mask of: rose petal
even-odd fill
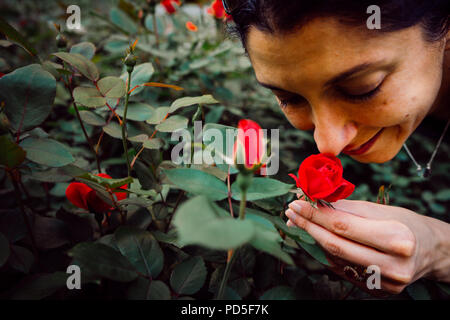
[[[92,191],[92,189],[85,184],[84,183],[76,182],[72,182],[74,183],[70,183],[65,192],[67,199],[74,205],[79,208],[86,209],[84,210],[89,210],[87,203],[87,196],[90,191]]]
[[[342,184],[336,189],[336,191],[329,196],[323,199],[326,201],[330,202],[334,202],[339,200],[347,198],[348,197],[352,194],[356,186],[346,180],[343,180]]]
[[[89,209],[93,211],[99,213],[106,212],[113,209],[113,208],[99,197],[98,196],[95,190],[91,190],[87,196],[87,202]]]

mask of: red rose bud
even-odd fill
[[[221,0],[215,0],[207,9],[207,13],[211,15],[217,19],[221,19],[230,20],[231,18],[231,16],[226,13]]]
[[[108,212],[114,208],[101,199],[93,189],[87,185],[83,183],[78,182],[70,183],[66,190],[66,196],[69,201],[74,205],[79,208],[84,209],[88,211],[97,213]],[[122,192],[114,192],[114,193],[117,198],[117,202],[126,198],[126,193]],[[101,173],[96,175],[103,178],[112,179],[109,175]],[[119,187],[122,189],[126,189],[127,185]]]
[[[292,174],[288,174],[295,179],[297,187],[302,189],[305,195],[312,201],[322,200],[328,202],[334,202],[340,199],[345,199],[353,193],[355,186],[343,178],[343,168],[340,160],[332,154],[322,154],[312,155],[306,158],[299,167],[298,173],[298,177]]]
[[[186,27],[189,31],[196,32],[198,31],[198,27],[192,22],[191,21],[187,21],[185,27],[186,25]]]
[[[257,172],[260,168],[265,166],[266,154],[266,141],[264,137],[263,131],[257,123],[251,120],[245,119],[238,122],[238,133],[236,141],[234,145],[233,156],[234,162],[240,171],[253,172]]]
[[[164,0],[159,3],[165,8],[165,9],[168,14],[172,14],[176,12],[178,6],[179,7],[181,5],[181,1],[179,0]],[[173,5],[176,4],[176,6]]]

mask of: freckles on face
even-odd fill
[[[422,39],[421,28],[414,27],[395,32],[381,34],[341,24],[332,18],[322,18],[313,20],[301,28],[289,34],[269,34],[252,27],[248,35],[247,48],[258,82],[272,90],[289,122],[295,127],[301,130],[314,130],[314,137],[320,152],[332,152],[336,155],[345,150],[354,151],[370,144],[370,149],[361,154],[348,154],[356,160],[362,162],[385,162],[391,159],[398,153],[406,139],[410,136],[430,110],[435,100],[442,82],[442,52]]]

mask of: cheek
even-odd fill
[[[430,100],[428,95],[418,94],[419,90],[408,90],[404,89],[402,90],[396,86],[393,86],[388,89],[385,89],[381,95],[373,102],[369,104],[365,107],[352,111],[354,121],[362,125],[381,128],[382,127],[390,127],[410,123],[414,123],[425,116],[431,106]]]

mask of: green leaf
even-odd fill
[[[97,81],[99,78],[99,73],[97,68],[95,64],[84,56],[77,53],[58,52],[52,54],[69,64],[87,78],[93,81]]]
[[[429,203],[430,209],[434,212],[432,213],[439,214],[445,214],[447,212],[447,208],[445,206],[438,203],[431,202]]]
[[[162,122],[164,118],[168,113],[169,111],[169,107],[159,107],[155,109],[153,114],[146,120],[147,123],[152,124],[158,124]]]
[[[37,52],[35,48],[31,46],[28,42],[20,33],[4,20],[0,17],[0,32],[4,34],[7,38],[9,40],[19,45],[27,51],[30,55],[35,56],[37,55]]]
[[[225,107],[223,106],[216,106],[212,108],[212,110],[207,113],[205,117],[205,123],[215,123],[219,122],[225,109]]]
[[[307,253],[311,255],[314,259],[327,266],[330,266],[330,264],[323,249],[316,243],[317,244],[311,244],[304,242],[297,242],[297,244],[301,246]]]
[[[127,115],[127,119],[137,121],[145,121],[150,118],[151,118],[155,111],[155,109],[151,106],[147,104],[139,102],[130,102],[128,106]],[[124,107],[125,106],[121,105],[116,109],[116,113],[123,117],[124,111]]]
[[[145,19],[144,25],[149,31],[153,32],[154,25],[153,22],[153,18],[155,17],[157,26],[156,25],[157,30],[164,30],[165,26],[162,20],[163,17],[164,19],[164,16],[154,16],[152,14],[148,14]]]
[[[253,180],[251,185],[247,191],[247,201],[251,201],[274,197],[282,195],[287,194],[293,185],[291,184],[286,184],[274,179],[268,178],[257,177],[253,179]],[[241,192],[239,187],[236,182],[231,186],[232,194],[232,198],[236,200],[241,200]]]
[[[189,121],[186,117],[178,115],[175,115],[168,118],[164,121],[156,126],[156,130],[160,131],[161,132],[173,132],[179,129],[183,128],[187,128],[188,122]]]
[[[60,289],[66,288],[66,282],[69,275],[63,272],[57,272],[49,274],[43,274],[35,275],[31,276],[21,283],[19,287],[16,289],[11,298],[14,300],[39,300],[50,296]]]
[[[62,66],[58,64],[51,61],[45,61],[41,63],[42,67],[42,68],[52,74],[55,79],[58,79],[60,76],[60,72],[59,74],[58,70],[62,70]]]
[[[160,138],[154,138],[150,139],[148,135],[144,134],[142,134],[137,136],[131,137],[128,138],[129,141],[142,143],[144,148],[151,149],[159,149],[164,145],[164,141]]]
[[[16,209],[2,210],[0,212],[0,232],[8,239],[10,243],[14,243],[24,238],[27,234],[26,224],[23,218],[23,216],[18,208],[14,208]]]
[[[39,164],[51,167],[61,167],[69,164],[75,161],[75,160],[71,154],[66,148],[65,146],[55,140],[49,139],[35,138],[31,137],[22,141],[20,145],[26,152],[26,157],[30,160]]]
[[[415,300],[431,300],[432,298],[429,291],[428,290],[424,283],[420,280],[419,280],[406,287],[406,290],[409,295]]]
[[[257,249],[268,253],[284,261],[285,263],[293,265],[294,263],[291,257],[286,252],[281,249],[280,243],[282,240],[280,236],[277,232],[271,231],[257,223],[253,222],[254,227],[255,225],[255,232],[250,242],[253,247]]]
[[[121,78],[109,76],[109,77],[102,78],[102,79],[98,81],[97,85],[100,92],[104,97],[111,99],[116,99],[120,98],[124,96],[126,92],[126,87],[125,83]]]
[[[69,256],[74,258],[82,264],[82,269],[85,268],[94,274],[108,279],[120,282],[129,282],[137,278],[138,276],[132,264],[122,255],[117,251],[107,245],[100,243],[88,243],[79,243],[68,252]]]
[[[110,122],[110,123],[103,127],[103,131],[104,131],[109,135],[114,138],[118,139],[122,139],[122,129],[120,125],[118,123],[114,122]]]
[[[291,238],[311,244],[316,244],[315,240],[305,231],[300,228],[296,227],[288,227],[281,217],[277,216],[273,216],[269,214],[256,210],[250,208],[246,208],[246,215],[250,214],[249,213],[260,216],[268,220],[273,223],[273,225],[282,231]]]
[[[115,233],[116,244],[120,251],[134,266],[138,271],[154,279],[158,276],[162,269],[164,264],[164,255],[157,241],[149,232],[132,227],[120,227]]]
[[[176,100],[172,103],[170,107],[169,112],[172,113],[181,108],[189,106],[196,104],[202,104],[200,105],[208,104],[212,104],[219,103],[218,101],[214,99],[212,95],[202,95],[204,96],[190,97],[184,97]]]
[[[104,126],[106,125],[106,121],[99,115],[94,112],[86,110],[82,110],[79,112],[81,120],[86,123],[93,126]]]
[[[65,223],[59,219],[57,219],[38,215],[34,218],[33,233],[35,238],[36,246],[40,249],[44,250],[57,248],[69,243],[70,239],[68,229]]]
[[[144,63],[136,66],[135,66],[133,71],[131,75],[131,78],[130,89],[132,89],[137,85],[141,85],[148,82],[152,76],[154,72],[153,64],[149,63]],[[137,94],[144,88],[140,87],[136,89],[130,94],[132,96]],[[125,81],[127,81],[128,77],[128,73],[123,73],[120,78],[124,80]]]
[[[277,230],[270,220],[266,219],[260,215],[255,214],[251,213],[247,210],[246,209],[245,218],[246,219],[250,220],[253,222],[259,225],[259,227],[261,227],[273,232],[277,232]]]
[[[293,288],[286,286],[277,286],[275,287],[270,289],[265,292],[260,298],[260,300],[294,300],[296,299],[295,294]]]
[[[75,53],[83,55],[86,58],[90,60],[93,58],[95,53],[96,49],[95,45],[90,42],[82,42],[72,46],[70,50],[70,53]]]
[[[131,137],[126,138],[130,141],[135,142],[142,143],[149,139],[149,136],[146,134],[139,134],[139,135]]]
[[[224,295],[223,300],[242,300],[241,296],[232,288],[228,286],[225,288],[225,292]]]
[[[163,282],[159,280],[151,280],[140,277],[133,282],[128,289],[127,294],[127,298],[131,300],[171,300],[171,295],[169,287]]]
[[[450,199],[450,189],[443,189],[445,190],[440,190],[440,191],[436,193],[435,198],[436,200],[441,201],[449,201]]]
[[[10,245],[10,256],[8,262],[8,263],[10,267],[23,273],[29,273],[32,266],[34,262],[34,257],[32,253],[27,249],[23,247],[14,245]]]
[[[213,249],[225,250],[237,247],[247,242],[253,237],[255,228],[252,222],[243,220],[235,219],[228,215],[224,216],[203,195],[189,200],[181,205],[173,219],[173,224],[177,229],[179,240],[183,245],[194,244]]]
[[[75,102],[79,104],[90,108],[94,108],[101,107],[106,105],[106,98],[102,96],[100,92],[95,88],[89,87],[76,87],[73,92],[74,100]]]
[[[13,168],[18,166],[24,161],[26,154],[24,150],[5,135],[0,136],[0,150],[3,150],[0,154],[0,164],[9,168]]]
[[[450,295],[450,285],[449,285],[445,283],[436,282],[437,286],[448,295]]]
[[[8,239],[2,234],[4,233],[0,233],[0,267],[2,267],[7,261],[9,257],[10,253],[10,245]]]
[[[116,189],[133,182],[133,178],[131,177],[127,177],[123,178],[115,179],[104,178],[90,173],[86,173],[77,177],[78,178],[82,178],[82,179],[91,181],[99,184],[105,187],[107,187],[111,189]]]
[[[144,148],[149,149],[160,149],[164,144],[164,140],[163,140],[159,138],[155,138],[148,140],[144,141],[143,146]]]
[[[171,275],[170,280],[170,284],[173,290],[179,294],[184,294],[189,295],[198,292],[203,285],[205,281],[207,275],[207,271],[203,259],[197,256],[188,259],[177,265],[174,269]]]
[[[175,169],[165,170],[164,172],[170,181],[176,186],[181,189],[196,195],[204,195],[213,201],[218,201],[227,198],[228,190],[224,182],[212,175],[196,169],[180,168]]]
[[[114,24],[128,32],[130,34],[136,34],[137,32],[137,27],[135,23],[130,19],[126,13],[117,8],[112,8],[110,11],[110,18],[113,24]]]
[[[24,131],[32,129],[42,123],[50,114],[56,93],[56,80],[50,73],[46,71],[38,64],[33,64],[18,69],[0,78],[0,101],[4,101],[5,104],[4,111],[14,131]]]

